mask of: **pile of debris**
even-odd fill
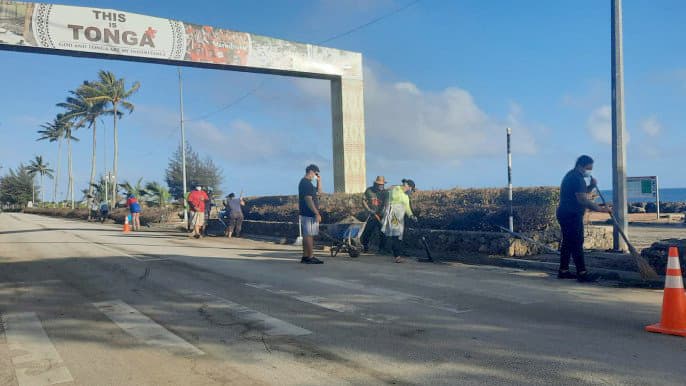
[[[676,246],[679,252],[679,258],[682,270],[686,275],[685,265],[686,261],[684,258],[686,250],[686,239],[666,239],[654,243],[648,248],[642,250],[641,255],[648,260],[648,261],[658,274],[664,275],[666,271],[667,260],[669,247]]]

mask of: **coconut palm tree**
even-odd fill
[[[36,173],[40,175],[41,189],[40,187],[41,197],[41,202],[44,203],[45,201],[44,180],[44,176],[48,176],[49,178],[53,178],[53,174],[54,170],[49,168],[49,164],[43,162],[43,156],[36,156],[30,163],[28,167],[29,174],[30,174],[35,178]],[[34,190],[34,197],[35,195],[35,188]]]
[[[82,86],[84,94],[88,95],[87,100],[93,103],[100,103],[102,102],[111,107],[111,112],[113,116],[113,131],[114,143],[112,197],[112,207],[116,204],[117,199],[116,192],[117,194],[118,150],[118,128],[117,124],[119,116],[119,109],[126,109],[129,113],[133,112],[135,106],[127,100],[140,89],[140,82],[134,82],[131,88],[127,89],[125,79],[118,79],[112,72],[101,70],[98,75],[98,81],[85,84]]]
[[[74,123],[74,127],[79,128],[86,125],[92,129],[92,146],[91,171],[88,192],[88,197],[93,197],[93,187],[95,186],[96,162],[97,136],[97,121],[100,116],[107,113],[105,101],[95,102],[88,100],[90,83],[85,81],[83,85],[75,91],[70,91],[71,96],[68,97],[65,102],[56,105],[67,110],[64,114],[64,119],[70,120]]]
[[[118,185],[128,194],[132,194],[138,198],[143,198],[141,197],[147,194],[147,193],[142,183],[142,177],[133,186],[130,182],[126,181]]]
[[[145,185],[145,190],[150,198],[149,202],[156,203],[160,207],[165,208],[170,199],[171,195],[167,187],[164,186],[157,182],[150,182]]]
[[[53,194],[52,198],[55,203],[58,202],[57,197],[57,192],[59,183],[60,171],[62,140],[65,137],[61,131],[63,129],[62,125],[56,125],[54,120],[53,122],[46,122],[40,126],[44,129],[37,132],[41,135],[36,141],[47,140],[50,142],[57,142],[58,146],[57,159],[57,167],[55,176],[54,181]]]
[[[53,124],[57,126],[59,131],[62,133],[67,142],[68,162],[68,198],[72,210],[75,206],[74,201],[74,187],[73,174],[72,151],[72,141],[78,141],[79,139],[73,136],[73,132],[76,128],[70,120],[64,118],[64,114],[58,114]]]

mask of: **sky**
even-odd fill
[[[367,183],[382,174],[392,184],[411,177],[420,189],[498,187],[507,185],[506,127],[513,128],[513,182],[515,186],[557,185],[581,153],[595,157],[595,174],[602,189],[611,187],[610,1],[421,0],[404,9],[412,0],[323,0],[195,1],[63,0],[60,4],[111,8],[314,44],[350,31],[325,45],[363,54],[365,85]],[[325,191],[333,192],[333,177],[329,81],[183,67],[187,140],[202,157],[210,157],[223,169],[223,192],[243,191],[248,195],[293,194],[306,165],[313,162],[321,166]],[[180,140],[178,74],[174,66],[0,51],[0,175],[40,154],[55,168],[57,164],[57,145],[36,141],[38,127],[61,111],[55,105],[83,81],[95,79],[100,69],[110,70],[130,83],[140,81],[141,89],[131,100],[137,108],[120,121],[119,181],[164,181],[165,168]],[[661,187],[686,187],[679,164],[686,164],[686,134],[681,130],[686,92],[686,60],[682,26],[686,3],[678,0],[623,1],[626,128],[628,133],[627,170],[628,176],[659,175]],[[90,172],[91,132],[86,128],[75,133],[81,140],[73,146],[76,189],[86,188]],[[98,124],[98,174],[112,168],[112,118],[105,118]],[[66,158],[63,154],[60,193],[66,193]]]

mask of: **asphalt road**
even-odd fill
[[[516,384],[529,385],[608,384],[683,385],[686,380],[686,339],[644,332],[643,326],[659,321],[662,291],[620,288],[610,285],[585,285],[549,277],[546,273],[456,264],[393,264],[388,256],[326,257],[324,265],[301,265],[299,248],[245,240],[207,239],[195,241],[177,233],[150,232],[123,234],[118,227],[19,214],[0,214],[0,385],[76,384],[81,385],[307,385],[372,384],[425,385]]]

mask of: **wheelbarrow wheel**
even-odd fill
[[[360,249],[353,247],[351,247],[348,252],[348,253],[351,258],[355,258],[359,257],[361,252]]]

